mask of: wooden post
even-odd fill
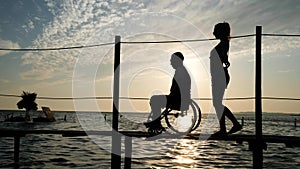
[[[119,90],[120,70],[120,63],[121,37],[119,36],[115,36],[115,48],[114,53],[115,51],[114,60],[114,78],[113,85],[114,83],[113,90],[113,107],[112,126],[112,144],[111,153],[111,168],[116,169],[120,169],[121,167],[121,137],[118,132],[118,128],[119,106]]]
[[[19,162],[19,158],[20,146],[20,136],[15,136],[14,139],[14,161],[15,163]]]
[[[263,152],[262,127],[262,92],[261,88],[262,82],[262,67],[261,60],[262,62],[261,54],[262,26],[256,26],[256,73],[255,78],[256,76],[255,83],[255,125],[256,141],[255,145],[256,145],[253,150],[253,168],[257,169],[261,169],[263,166]]]
[[[241,125],[244,126],[244,117],[242,117],[241,121]]]
[[[125,136],[125,156],[124,169],[131,169],[131,164],[132,148],[132,137],[128,136]]]

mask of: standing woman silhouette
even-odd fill
[[[213,105],[217,114],[220,126],[220,130],[213,135],[223,136],[234,133],[242,129],[242,127],[237,120],[230,110],[222,103],[225,91],[228,85],[230,78],[228,71],[230,64],[228,60],[229,43],[230,37],[230,25],[226,22],[222,23],[219,23],[215,25],[213,34],[216,38],[220,40],[217,46],[211,51],[210,56],[210,68],[211,72],[212,90]],[[230,119],[233,124],[233,126],[229,132],[227,133],[225,121],[225,116]]]

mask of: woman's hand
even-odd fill
[[[227,63],[226,61],[225,66],[227,69],[230,65],[230,63],[228,62]]]

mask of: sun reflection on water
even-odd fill
[[[167,157],[168,156],[172,158],[172,164],[173,164],[179,168],[194,168],[197,164],[196,157],[198,157],[199,153],[197,150],[197,145],[194,140],[186,140],[182,139],[173,147],[171,151],[167,153]]]

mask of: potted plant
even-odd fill
[[[37,94],[36,93],[24,92],[24,90],[22,96],[21,94],[22,100],[20,100],[17,104],[18,108],[21,109],[25,108],[25,121],[30,121],[30,117],[29,112],[32,110],[36,111],[38,108],[36,102],[35,104],[35,100],[37,96]]]

